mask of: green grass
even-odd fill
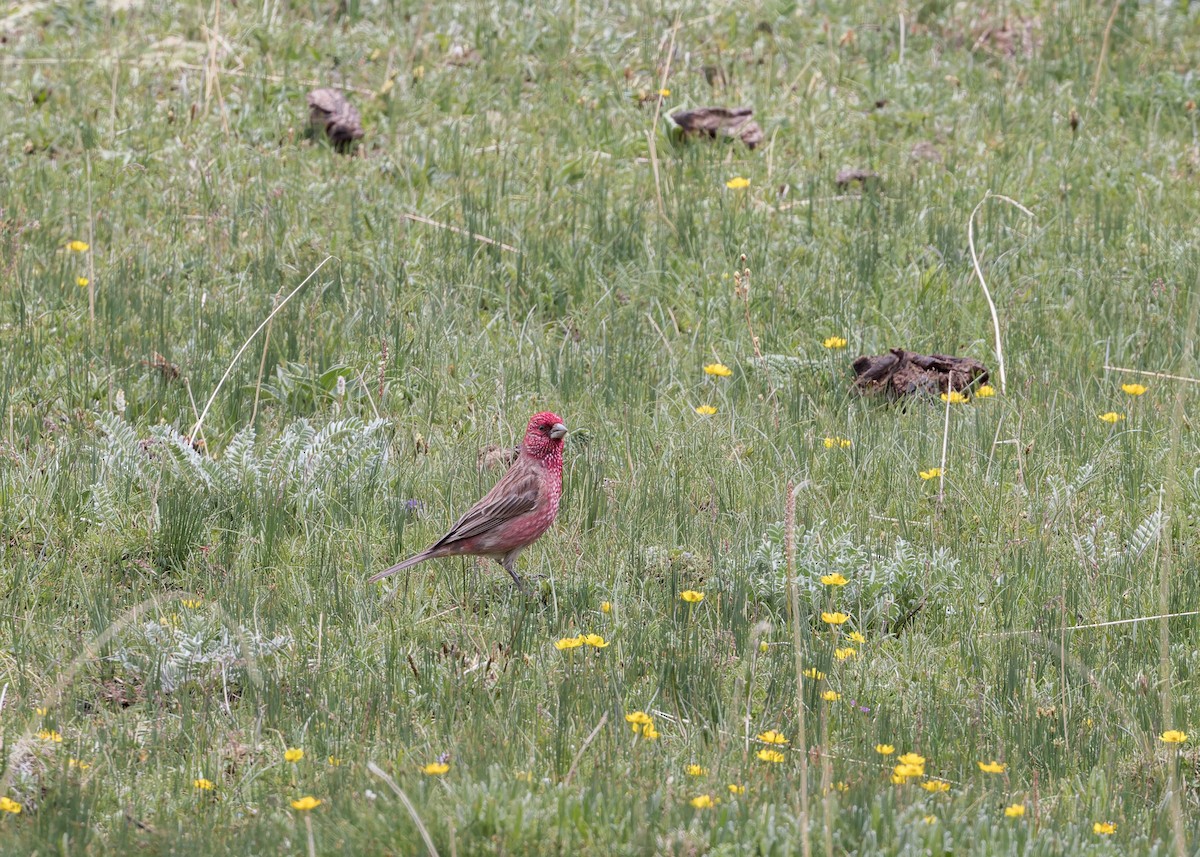
[[[1105,364],[1194,377],[1200,258],[1196,11],[1164,4],[1121,4],[1092,99],[1110,9],[1074,4],[922,4],[909,9],[903,55],[894,5],[688,4],[219,4],[80,4],[26,2],[0,12],[0,160],[0,738],[0,791],[23,808],[0,816],[3,853],[276,854],[316,852],[423,854],[420,827],[372,761],[406,794],[440,854],[803,854],[1064,854],[1192,854],[1200,830],[1197,740],[1167,746],[1159,733],[1200,728],[1199,617],[1101,624],[1200,609],[1194,385],[1106,370]],[[571,426],[562,514],[550,534],[520,558],[523,573],[543,576],[537,596],[522,598],[498,566],[442,559],[411,570],[392,601],[365,578],[434,539],[497,477],[475,469],[480,446],[515,443],[530,412],[553,408]],[[967,218],[988,190],[1015,198],[1036,216],[988,201],[976,217],[975,242],[1002,320],[1008,391],[950,409],[944,497],[917,473],[941,464],[945,407],[939,401],[894,407],[849,393],[851,358],[897,346],[977,357],[996,370],[990,319],[967,249]],[[765,145],[673,145],[655,106],[673,44],[664,107],[753,104]],[[349,87],[368,131],[358,158],[304,139],[304,95],[312,82]],[[202,455],[182,441],[248,335],[327,255],[332,257],[233,366],[202,424]],[[878,743],[920,753],[948,793],[894,784]],[[784,510],[788,483],[797,483],[797,635],[789,617]],[[756,735],[773,728],[790,739],[782,764],[760,761]],[[875,169],[883,180],[861,192],[834,186],[843,167]],[[558,652],[553,642],[581,632],[602,634],[609,646]],[[660,738],[635,740],[624,715],[650,711]],[[806,818],[801,818],[801,742],[811,747]],[[852,617],[836,637],[818,617],[835,605]],[[487,237],[519,252],[401,216],[406,212]],[[797,687],[795,651],[826,678]],[[851,629],[865,635],[854,659],[834,658]],[[742,266],[751,270],[748,303],[733,292]],[[323,801],[306,816],[290,803],[305,794]],[[851,581],[841,590],[818,583],[835,570]],[[714,360],[733,368],[727,379],[702,372]],[[1150,389],[1133,399],[1119,385],[1136,379]],[[418,768],[445,756],[441,777]]]

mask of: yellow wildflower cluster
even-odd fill
[[[697,603],[703,600],[705,596],[703,592],[692,590],[686,590],[680,593],[680,599],[688,603]]]
[[[294,763],[299,761],[304,757],[304,753],[303,749],[297,748],[287,748],[284,753],[284,760],[289,763]]]
[[[291,801],[292,807],[299,811],[309,811],[320,805],[322,801],[310,795],[306,795],[298,799]]]
[[[757,739],[767,744],[776,745],[786,745],[790,742],[783,734],[775,730],[768,730],[757,735]]]
[[[943,402],[947,402],[951,404],[964,404],[969,401],[968,397],[958,391],[952,390],[948,393],[943,393],[939,396]]]
[[[418,770],[422,773],[428,776],[441,776],[448,772],[450,767],[448,763],[440,761],[435,761],[422,766]]]
[[[822,344],[826,349],[835,350],[841,349],[846,347],[848,343],[846,339],[838,336],[832,336],[825,339]]]
[[[853,442],[849,439],[841,437],[825,437],[823,442],[826,449],[842,448],[843,449],[850,448]]]
[[[660,735],[654,725],[652,717],[643,711],[638,710],[630,713],[625,716],[626,721],[630,723],[633,732],[648,740],[656,740]]]
[[[573,637],[567,637],[561,638],[553,644],[559,651],[568,650],[581,647],[586,645],[595,648],[604,648],[610,644],[601,636],[596,634],[587,634],[581,633]]]

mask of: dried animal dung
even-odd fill
[[[520,455],[520,446],[510,447],[503,447],[495,445],[487,445],[480,449],[477,456],[477,468],[480,472],[496,470],[502,470],[507,471]]]
[[[362,138],[364,133],[360,116],[356,108],[352,106],[341,91],[329,88],[322,88],[311,91],[307,96],[309,111],[310,129],[314,132],[323,132],[335,148],[340,152],[347,152],[354,141]]]
[[[859,169],[845,169],[837,173],[835,181],[839,189],[844,189],[853,183],[857,182],[864,185],[878,181],[880,178],[879,174],[871,170]]]
[[[856,377],[854,384],[862,392],[883,393],[892,398],[915,395],[936,395],[953,391],[963,391],[975,384],[986,384],[989,378],[988,369],[976,359],[938,354],[924,355],[894,347],[888,354],[857,357],[852,366]]]
[[[726,108],[722,107],[706,107],[688,111],[679,111],[669,116],[682,131],[685,136],[695,136],[702,135],[712,139],[723,137],[741,140],[748,148],[753,149],[763,141],[764,135],[759,125],[751,119],[754,110],[749,107]]]

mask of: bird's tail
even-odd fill
[[[382,580],[410,567],[433,557],[429,550],[419,553],[374,575],[368,579],[368,583],[373,583]]]

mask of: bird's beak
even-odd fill
[[[568,433],[568,428],[562,423],[555,423],[551,429],[549,437],[553,439],[563,439]]]

